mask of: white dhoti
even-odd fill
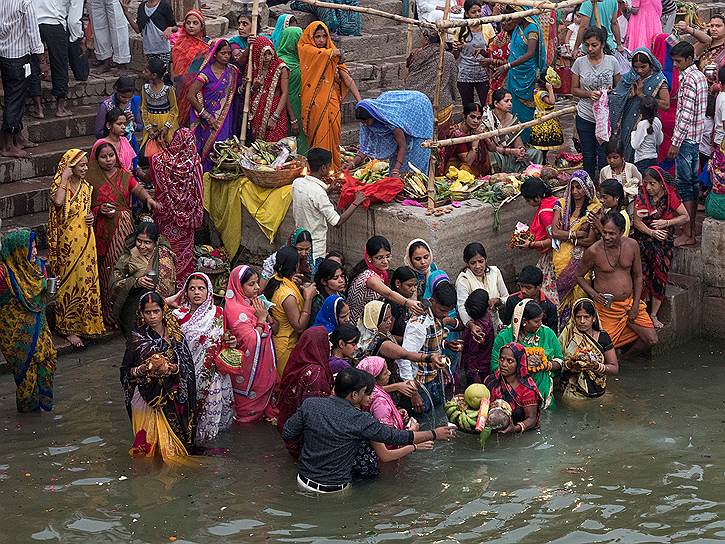
[[[91,19],[94,36],[94,49],[96,58],[101,62],[110,58],[117,64],[128,64],[131,60],[129,40],[128,23],[118,0],[91,0]]]

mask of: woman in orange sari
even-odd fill
[[[342,61],[342,53],[332,42],[328,28],[323,22],[315,21],[305,28],[298,46],[302,84],[301,95],[303,131],[306,135],[310,148],[322,148],[332,152],[334,168],[339,168],[341,163],[339,150],[341,127],[341,104],[349,89],[358,103],[362,99],[354,81]]]
[[[172,65],[173,79],[176,89],[177,102],[179,111],[178,126],[187,126],[189,120],[190,104],[188,98],[188,91],[200,67],[210,48],[209,39],[206,35],[205,18],[200,11],[191,9],[186,13],[182,27],[172,37]]]
[[[122,168],[115,148],[111,142],[101,139],[96,142],[91,150],[87,178],[93,187],[91,210],[95,218],[94,224],[98,259],[99,282],[103,315],[107,328],[115,327],[109,296],[110,292],[110,277],[112,269],[123,252],[125,239],[134,230],[131,206],[131,193],[147,204],[150,209],[155,210],[158,205],[135,179],[130,172]]]

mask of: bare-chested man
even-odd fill
[[[582,289],[594,300],[600,319],[602,328],[609,334],[616,348],[632,343],[631,347],[622,356],[631,357],[653,346],[658,340],[656,331],[646,309],[646,305],[640,299],[643,283],[642,269],[639,245],[634,239],[622,237],[625,227],[625,220],[619,212],[610,212],[602,218],[602,239],[586,249],[577,273],[577,280]],[[593,284],[584,278],[593,269],[595,277]],[[614,295],[611,304],[606,295]]]

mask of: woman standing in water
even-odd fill
[[[57,356],[46,319],[45,292],[47,288],[44,262],[37,255],[35,233],[26,228],[7,232],[3,237],[0,249],[0,315],[4,316],[0,330],[0,350],[12,369],[16,385],[16,405],[18,412],[51,411],[53,406],[53,380]]]
[[[197,416],[194,362],[178,323],[160,295],[154,292],[144,293],[139,302],[138,325],[128,340],[120,374],[127,410],[132,423],[134,442],[129,452],[132,457],[154,457],[158,452],[165,463],[177,462],[189,454],[194,445],[195,429]]]
[[[95,233],[93,229],[94,217],[91,212],[92,186],[86,180],[88,165],[87,154],[79,149],[71,149],[64,154],[58,166],[51,188],[51,204],[47,231],[50,267],[59,284],[56,296],[56,330],[67,338],[74,347],[85,347],[80,337],[96,337],[105,331],[103,322],[100,298]]]

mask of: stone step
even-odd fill
[[[41,177],[28,180],[24,180],[0,185],[0,219],[5,220],[25,215],[42,212],[47,213],[49,206],[49,199],[52,177]]]
[[[702,282],[697,278],[674,273],[670,273],[665,299],[657,316],[666,326],[658,332],[659,342],[653,351],[655,355],[663,353],[672,348],[686,343],[700,334],[700,318],[702,294]]]
[[[95,131],[95,120],[98,109],[97,105],[72,107],[73,117],[57,118],[52,113],[46,114],[46,118],[41,120],[28,118],[26,124],[28,131],[28,136],[31,141],[38,143],[93,135]]]
[[[39,212],[18,216],[3,220],[2,229],[2,233],[17,228],[27,228],[36,232],[36,242],[39,251],[47,249],[47,230],[48,214],[46,210],[45,212]]]
[[[74,111],[74,107],[89,105],[96,105],[113,93],[113,85],[120,75],[128,73],[128,70],[122,71],[115,69],[103,74],[91,73],[88,80],[84,82],[75,81],[72,77],[69,83],[68,97],[68,101],[71,111]],[[44,106],[44,113],[48,116],[52,116],[54,109],[55,99],[51,93],[51,85],[49,81],[41,81],[42,95],[42,102]],[[0,87],[0,103],[2,103],[3,95],[2,89]],[[31,103],[29,98],[28,104]],[[29,117],[26,121],[30,121]]]
[[[270,16],[269,25],[274,26],[277,16],[282,13],[291,13],[295,15],[298,25],[304,28],[316,20],[313,14],[297,10],[293,10],[288,5],[275,7],[270,10]],[[364,1],[360,2],[361,6],[366,7],[371,7],[379,10],[398,15],[402,14],[402,2],[399,0],[381,0],[379,1]],[[372,29],[387,25],[396,25],[401,24],[396,22],[379,16],[367,14],[362,14],[362,29],[364,34]]]
[[[68,149],[75,148],[89,150],[95,141],[95,136],[81,136],[83,137],[70,138],[42,143],[39,147],[32,149],[32,156],[27,158],[15,159],[0,157],[0,184],[13,182],[45,176],[54,176],[59,160]]]

